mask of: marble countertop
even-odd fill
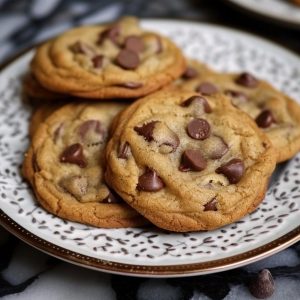
[[[293,300],[300,299],[300,243],[268,258],[239,269],[203,276],[197,276],[192,278],[170,279],[146,279],[112,275],[85,269],[63,262],[34,249],[20,241],[0,227],[0,296],[4,299],[103,299],[134,300],[188,300],[225,299],[229,300],[240,299],[256,299],[250,293],[248,288],[250,279],[256,278],[261,270],[268,269],[273,276],[275,284],[275,291],[271,299],[280,299]],[[279,43],[289,48],[295,52],[300,53],[299,31],[269,25],[263,21],[253,19],[233,9],[223,1],[200,0],[202,1],[166,0],[162,1],[156,0],[149,1],[137,0],[117,1],[113,0],[91,1],[48,0],[50,1],[0,0],[0,63],[13,54],[25,48],[75,25],[108,21],[116,18],[121,15],[136,15],[140,17],[154,17],[192,20],[220,24],[236,28],[257,34]]]

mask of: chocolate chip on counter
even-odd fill
[[[121,67],[125,69],[132,70],[137,68],[140,62],[139,57],[137,53],[130,50],[124,49],[122,49],[119,53],[116,58],[116,63]]]
[[[125,159],[127,159],[129,154],[130,148],[129,144],[130,143],[126,142],[122,144],[121,144],[119,148],[118,154],[118,158]]]
[[[195,91],[200,93],[204,95],[212,95],[218,92],[219,90],[214,84],[207,82],[203,82],[196,87]]]
[[[128,88],[132,89],[136,89],[142,87],[143,85],[142,83],[136,82],[124,82],[126,83],[121,83],[116,85],[116,86]]]
[[[181,106],[186,107],[191,105],[195,105],[197,107],[195,108],[202,107],[204,108],[204,112],[209,113],[213,112],[209,104],[205,98],[201,96],[193,96],[189,98],[182,103]]]
[[[209,202],[204,205],[204,211],[216,211],[218,210],[216,204],[217,206],[217,202],[216,198],[213,198],[213,199],[209,201]]]
[[[268,269],[263,269],[263,270],[259,272],[257,276],[251,280],[248,284],[248,288],[251,294],[255,297],[259,299],[265,299],[271,297],[275,290],[275,286],[274,281],[272,275]]]
[[[184,172],[191,171],[201,171],[205,169],[207,165],[207,163],[202,154],[200,150],[187,149],[189,150],[185,150],[182,156],[181,161],[181,165],[179,166],[179,170]]]
[[[238,104],[239,102],[244,103],[248,101],[248,98],[246,94],[242,92],[234,90],[225,90],[225,92],[224,93],[230,97],[235,99],[239,101],[236,104],[234,100],[233,103],[234,105]]]
[[[198,76],[199,74],[197,70],[195,68],[191,67],[187,67],[185,71],[182,75],[182,78],[187,79],[192,79]]]
[[[149,168],[147,168],[144,174],[140,175],[138,181],[137,190],[141,191],[154,192],[161,190],[165,185],[161,178],[159,177],[155,171]]]
[[[119,203],[123,201],[121,199],[120,196],[115,193],[114,193],[111,191],[110,191],[107,197],[102,200],[101,203],[110,204],[115,203]]]
[[[235,82],[240,85],[249,88],[254,88],[258,86],[259,82],[252,74],[245,72],[243,73],[242,73],[236,78]]]
[[[94,68],[97,68],[98,69],[102,67],[103,63],[103,55],[97,55],[93,57],[92,60],[92,61]]]
[[[124,43],[124,48],[131,51],[138,53],[141,52],[145,49],[145,46],[142,38],[138,36],[132,35],[127,37],[126,36]]]
[[[264,110],[257,116],[255,120],[257,125],[262,128],[267,128],[272,125],[271,124],[276,122],[275,118],[271,110],[265,109],[267,110]]]
[[[110,39],[114,44],[118,44],[118,42],[117,40],[120,33],[120,28],[117,24],[106,29],[99,34],[99,38],[97,43],[100,45],[102,44],[105,39]]]
[[[77,143],[67,147],[63,152],[60,157],[60,162],[64,163],[68,163],[75,164],[82,168],[85,168],[87,165],[87,163],[84,157],[83,152],[83,148],[81,144]]]
[[[149,142],[152,141],[153,141],[153,133],[156,123],[158,123],[158,121],[151,121],[151,122],[144,124],[141,126],[140,127],[136,126],[135,125],[134,129],[139,135],[143,136],[145,140]]]
[[[210,159],[219,159],[221,158],[228,152],[229,148],[228,146],[222,138],[218,136],[214,135],[209,138],[211,139],[207,139],[205,144],[204,145],[205,151],[206,149],[207,154]]]
[[[230,184],[234,184],[239,182],[243,175],[245,170],[244,164],[242,160],[238,159],[233,159],[231,160],[220,167],[216,169],[216,173],[221,174],[223,174],[228,180]]]
[[[81,41],[77,41],[77,42],[73,44],[70,48],[74,53],[78,53],[88,55],[86,56],[93,57],[95,54],[95,50],[89,45]]]
[[[101,122],[97,120],[87,120],[80,125],[78,129],[78,132],[81,138],[84,139],[86,135],[89,131],[93,131],[94,132],[100,136],[103,136],[104,134],[104,130],[101,126]]]
[[[204,140],[210,136],[210,126],[208,122],[206,120],[202,119],[192,119],[194,120],[190,121],[187,127],[187,132],[190,137],[194,139],[200,140]]]

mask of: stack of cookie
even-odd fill
[[[222,74],[211,70],[202,63],[186,59],[176,45],[170,40],[156,33],[143,31],[135,18],[126,17],[113,24],[75,28],[49,41],[38,48],[31,64],[31,73],[24,79],[24,91],[38,106],[33,114],[30,126],[31,145],[25,156],[22,172],[31,185],[38,201],[48,211],[63,218],[99,227],[109,228],[143,226],[151,223],[163,229],[180,232],[204,230],[211,230],[236,221],[254,210],[263,199],[271,176],[277,162],[287,160],[300,150],[300,108],[295,102],[266,83],[247,73],[237,74]]]

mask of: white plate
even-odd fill
[[[28,146],[27,127],[31,109],[21,102],[21,76],[28,71],[28,65],[34,51],[30,51],[12,62],[0,72],[0,80],[0,223],[23,240],[40,249],[62,259],[87,267],[110,272],[143,276],[164,277],[203,274],[237,267],[274,253],[300,240],[300,187],[299,183],[300,155],[278,168],[264,201],[254,213],[235,223],[215,231],[182,234],[168,233],[153,229],[99,229],[63,220],[48,213],[37,205],[29,187],[22,179],[19,168],[22,162],[23,154]],[[190,56],[201,60],[219,70],[234,71],[247,70],[268,81],[300,101],[300,62],[298,57],[279,47],[266,41],[244,33],[215,26],[192,23],[158,20],[142,21],[143,26],[169,36]]]
[[[265,18],[269,18],[273,20],[292,27],[296,28],[300,28],[300,7],[290,2],[290,0],[227,0],[228,2],[246,10],[253,13]]]

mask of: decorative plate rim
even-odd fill
[[[252,262],[262,259],[278,252],[292,245],[300,240],[300,225],[284,235],[268,243],[251,250],[235,255],[226,258],[204,262],[174,265],[136,265],[100,259],[79,253],[59,246],[45,240],[27,230],[16,222],[0,209],[0,225],[17,237],[31,246],[50,255],[65,261],[87,268],[99,271],[116,274],[144,277],[177,277],[201,275],[223,271],[243,266]],[[205,23],[201,25],[217,28],[220,27],[224,29],[255,38],[277,47],[291,55],[295,56],[295,53],[275,43],[268,40],[249,33],[223,26],[213,25]],[[0,64],[0,72],[20,57],[39,44],[25,49]],[[143,19],[146,21],[160,21],[174,23],[175,20],[154,19]],[[194,22],[181,20],[176,20],[178,23],[200,25]]]
[[[268,13],[264,13],[263,11],[252,9],[236,0],[224,0],[227,4],[239,10],[249,14],[249,15],[257,17],[266,21],[269,21],[278,25],[282,25],[288,27],[290,27],[296,29],[300,29],[300,21],[297,21],[291,20],[284,16],[284,17],[277,16],[273,14]]]

